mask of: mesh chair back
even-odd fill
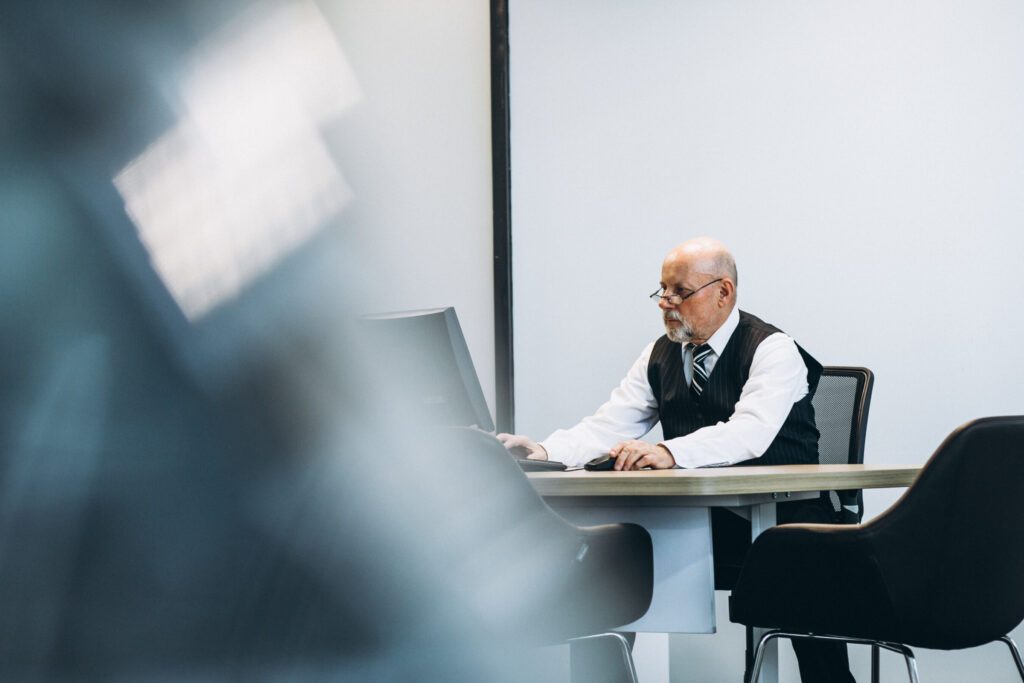
[[[812,402],[819,431],[819,461],[823,464],[859,464],[863,462],[864,444],[870,400],[873,386],[873,374],[868,368],[858,367],[825,366]],[[844,521],[859,522],[863,516],[863,498],[861,490],[831,491],[830,496],[834,508]]]

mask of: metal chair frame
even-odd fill
[[[604,633],[573,638],[568,641],[570,645],[577,642],[597,639],[602,638],[611,638],[621,650],[625,671],[628,676],[629,683],[639,683],[634,661],[632,655],[631,646],[627,638],[620,633],[613,632]]]
[[[750,683],[757,683],[765,652],[765,647],[771,640],[779,638],[844,642],[848,644],[872,645],[871,676],[872,683],[879,683],[879,648],[903,654],[911,683],[919,683],[915,656],[910,647],[903,644],[878,640],[819,634],[798,633],[775,629],[766,632],[760,640],[755,651],[753,668],[751,674]],[[1014,640],[1008,634],[997,639],[1009,648],[1019,675],[1024,682],[1024,661]]]

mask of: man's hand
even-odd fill
[[[498,433],[497,437],[507,449],[514,453],[514,449],[523,449],[519,452],[525,451],[525,455],[528,459],[543,460],[548,460],[548,455],[545,449],[541,445],[522,435],[515,435],[503,433]]]
[[[610,455],[615,459],[614,470],[636,470],[648,467],[659,469],[671,468],[676,464],[672,455],[664,446],[651,444],[640,440],[631,440],[621,442],[610,449]]]

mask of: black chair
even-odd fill
[[[642,526],[626,523],[581,527],[570,523],[549,507],[529,482],[517,462],[493,436],[477,430],[456,428],[461,450],[471,453],[484,475],[484,485],[501,497],[504,523],[518,535],[527,535],[534,539],[535,554],[542,548],[558,562],[547,574],[527,577],[534,588],[542,586],[542,593],[534,596],[533,607],[524,609],[524,601],[515,602],[515,613],[509,613],[505,629],[517,633],[530,633],[538,646],[568,642],[594,662],[581,661],[573,654],[574,677],[580,676],[576,668],[582,665],[588,673],[587,680],[629,681],[638,683],[630,643],[626,636],[611,630],[639,619],[649,608],[653,591],[653,548],[650,534]],[[539,568],[530,566],[527,571],[536,572]]]
[[[865,437],[874,377],[869,369],[860,367],[825,366],[812,401],[819,433],[819,462],[823,464],[859,464],[863,462]],[[859,523],[863,517],[863,496],[861,490],[830,491],[830,497],[838,519],[844,523]]]
[[[1024,496],[1024,416],[983,418],[967,423],[948,436],[925,465],[917,480],[890,509],[863,526],[794,524],[769,528],[753,543],[730,601],[730,619],[737,623],[771,629],[758,644],[751,681],[757,681],[765,644],[775,638],[837,640],[850,643],[871,644],[905,655],[910,680],[917,682],[916,664],[910,646],[949,650],[969,648],[1000,639],[1009,647],[1023,681],[1024,667],[1017,647],[1006,634],[1024,619],[1024,593],[1019,582],[1024,570],[1024,518],[1017,509]]]
[[[820,435],[818,447],[820,464],[863,464],[865,436],[874,379],[873,373],[867,368],[846,366],[824,366],[812,403],[815,413],[815,419]],[[828,491],[829,497],[837,523],[852,524],[860,522],[864,513],[862,490]],[[746,630],[746,672],[750,672],[753,665],[754,647],[752,630],[749,626]],[[877,662],[878,653],[876,648],[873,652],[873,662]]]

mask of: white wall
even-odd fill
[[[513,207],[517,428],[540,437],[593,410],[648,341],[661,332],[658,311],[644,297],[657,286],[662,257],[675,243],[705,233],[730,244],[740,268],[739,304],[790,332],[825,364],[866,364],[878,375],[869,428],[868,458],[875,462],[921,462],[951,429],[974,416],[1024,412],[1017,386],[1016,339],[1023,329],[1015,308],[1024,288],[1016,269],[1024,242],[1024,131],[1024,7],[995,2],[887,3],[620,2],[514,0],[511,4]]]
[[[865,365],[877,373],[865,456],[870,463],[923,462],[951,429],[976,416],[1024,413],[1017,340],[1024,332],[1018,308],[1024,292],[1019,266],[1024,232],[1024,6],[991,0],[940,0],[935,2],[733,1],[510,0],[516,430],[539,438],[588,414],[605,399],[645,344],[662,332],[657,308],[644,297],[657,287],[662,257],[676,242],[706,233],[731,246],[739,266],[739,305],[788,331],[824,364]],[[1000,658],[967,654],[972,671],[990,671],[992,680],[1011,680]],[[878,514],[898,496],[899,491],[867,492],[868,515]],[[921,655],[929,680],[955,680],[954,671]],[[698,671],[687,680],[716,680],[714,672]]]
[[[404,0],[328,0],[320,3],[352,65],[363,92],[363,100],[346,114],[332,135],[342,172],[356,195],[343,218],[367,242],[373,256],[362,265],[361,288],[353,300],[364,302],[366,311],[396,311],[454,305],[493,415],[494,405],[494,341],[493,328],[489,5],[469,0],[442,0],[426,3]]]
[[[1021,331],[1014,307],[1022,292],[1015,266],[1020,252],[1024,138],[1015,125],[1024,115],[1021,8],[988,2],[909,4],[646,2],[511,0],[517,417],[520,430],[541,436],[586,414],[602,401],[645,343],[661,332],[657,313],[644,297],[656,287],[662,255],[674,244],[695,234],[714,234],[733,248],[741,270],[741,304],[791,332],[824,363],[868,365],[878,374],[868,440],[868,458],[875,462],[920,462],[955,425],[977,415],[1022,412],[1010,340]],[[356,196],[345,217],[375,243],[379,258],[365,264],[363,299],[372,311],[455,305],[493,411],[493,344],[488,20],[486,2],[336,1],[322,4],[358,77],[364,97],[333,132],[341,167]],[[922,672],[931,680],[953,680],[954,670],[989,671],[991,680],[1012,680],[991,646],[978,654],[921,653]],[[740,650],[725,624],[719,637],[681,637],[678,645],[696,665],[687,680],[730,680],[728,670],[699,656],[714,641],[725,656]],[[868,495],[869,513],[878,513],[896,494],[885,492]],[[981,347],[987,354],[969,362],[951,353]],[[587,350],[579,363],[566,363],[576,352],[577,341]],[[1010,360],[1003,369],[988,357]]]

